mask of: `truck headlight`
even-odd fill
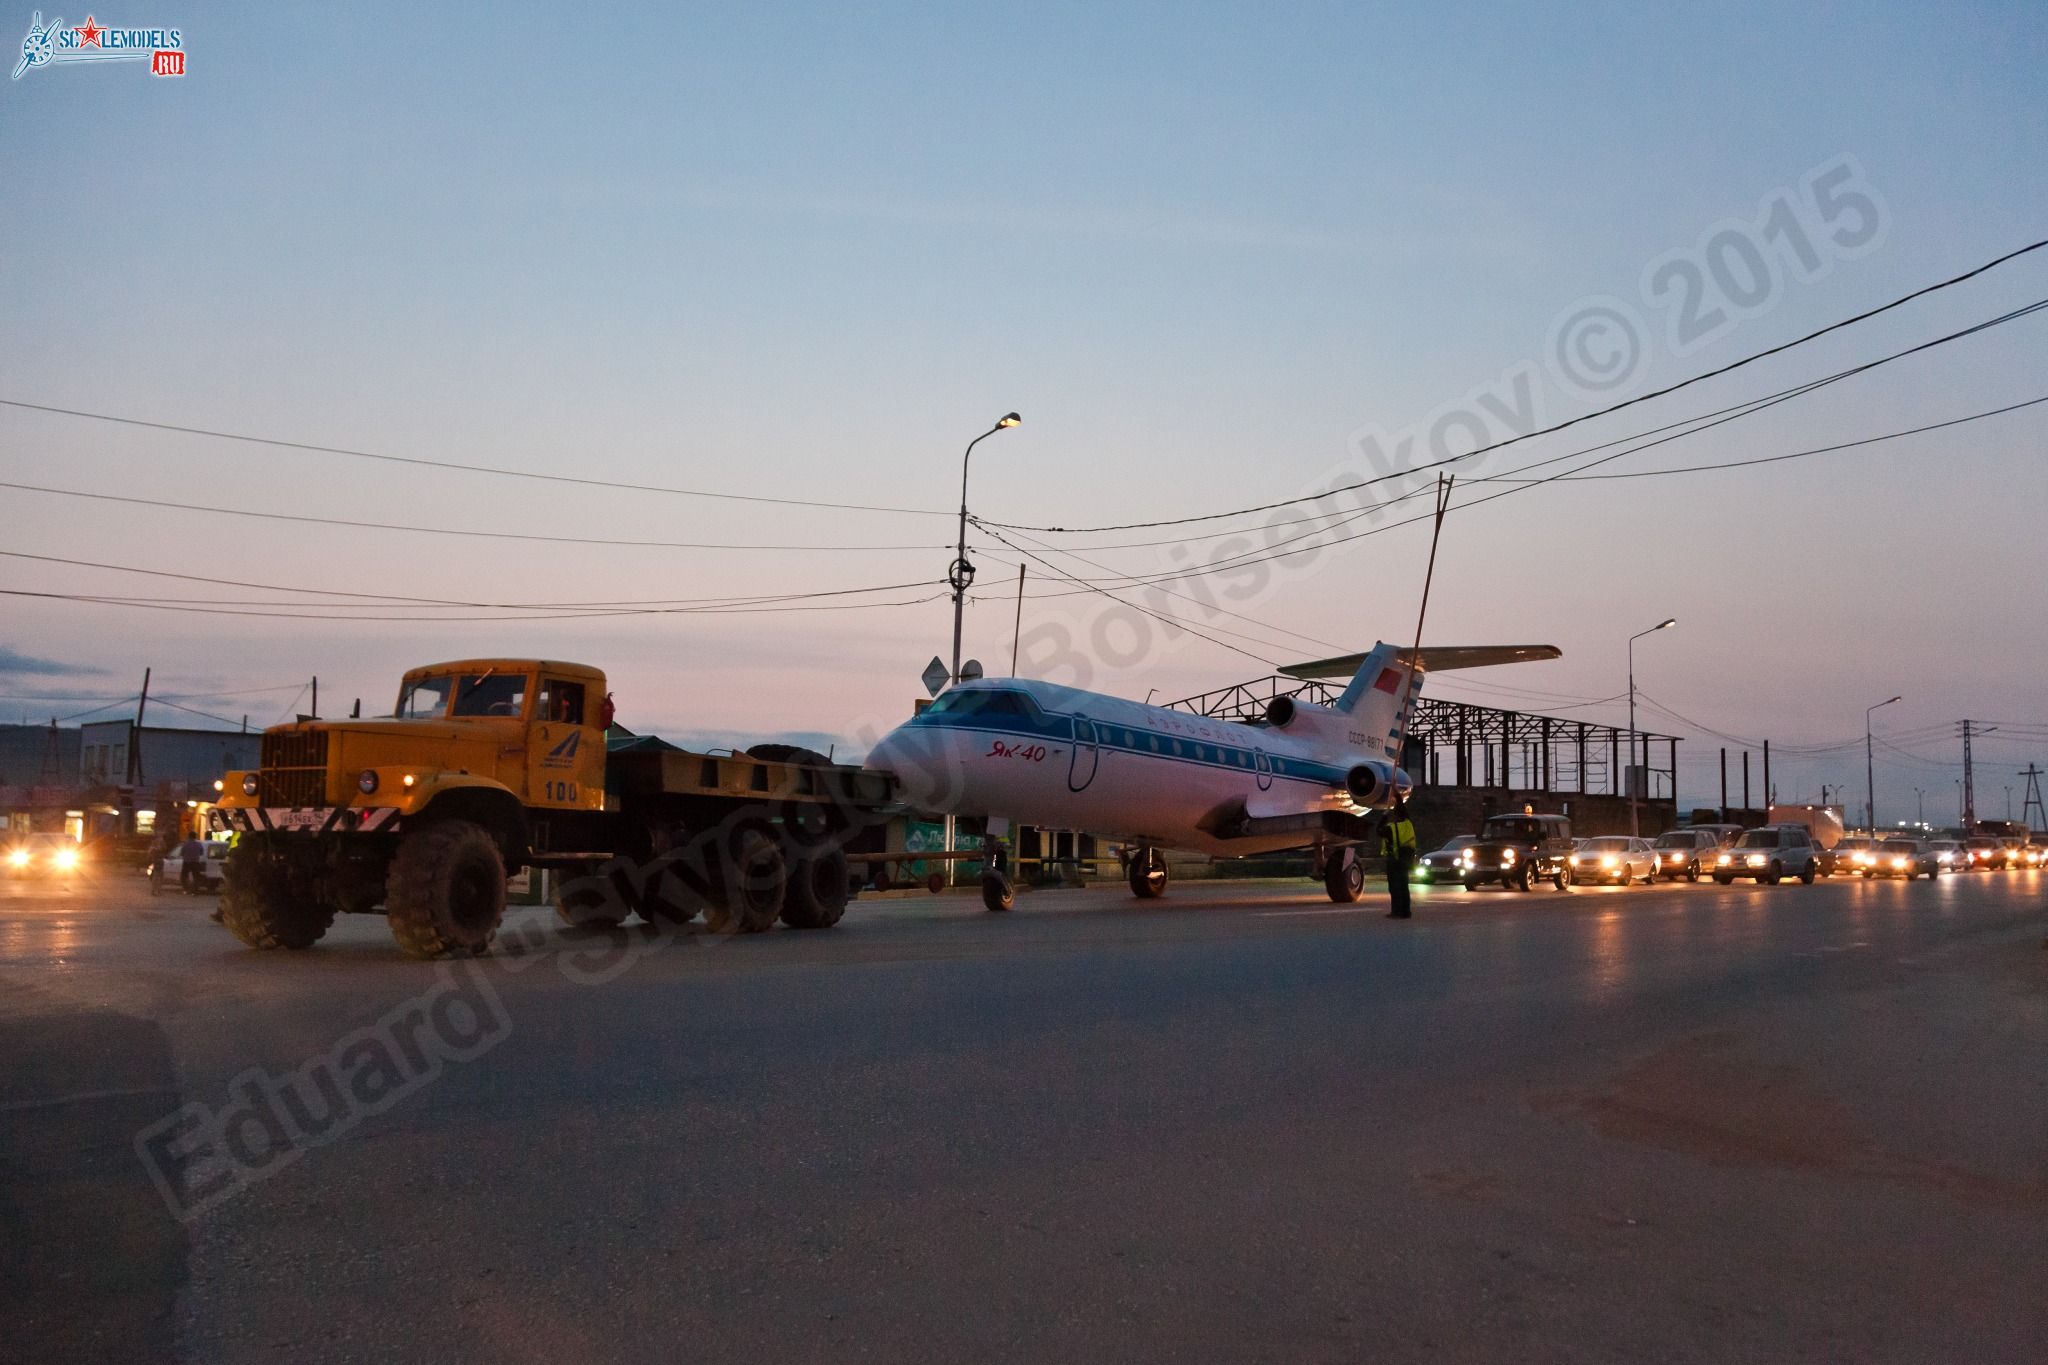
[[[1515,852],[1511,849],[1503,850],[1502,859],[1503,865],[1512,865],[1515,861],[1516,857]]]
[[[366,795],[375,793],[379,784],[378,773],[373,769],[364,769],[356,780],[359,791]]]
[[[67,871],[75,869],[79,861],[79,854],[75,848],[60,848],[53,854],[52,859],[54,866],[59,870]]]
[[[241,785],[244,796],[253,798],[257,796],[259,788],[258,775],[254,773],[244,774]]]

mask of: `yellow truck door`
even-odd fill
[[[586,681],[552,676],[542,672],[527,748],[527,804],[539,808],[601,810],[604,805],[605,734],[595,723],[598,698],[592,697]]]

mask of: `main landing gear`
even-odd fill
[[[1165,856],[1161,850],[1147,846],[1134,850],[1129,862],[1128,876],[1131,893],[1139,899],[1157,899],[1164,895],[1168,878]]]
[[[1323,863],[1323,879],[1326,891],[1331,901],[1342,904],[1355,903],[1361,898],[1366,880],[1366,869],[1358,848],[1353,845],[1328,850]]]

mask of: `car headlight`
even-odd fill
[[[1747,865],[1753,867],[1759,867],[1764,865],[1766,861],[1765,856],[1759,853],[1747,854],[1746,861]]]
[[[1674,865],[1682,862],[1682,855],[1676,852],[1667,855],[1666,861]]]
[[[356,780],[359,791],[366,795],[373,794],[378,789],[379,781],[377,772],[373,769],[364,769]]]
[[[1611,869],[1619,866],[1619,860],[1616,855],[1609,854],[1601,856],[1600,864],[1603,869]]]
[[[1577,853],[1572,853],[1568,860],[1571,865],[1576,866],[1581,864],[1583,858]]]
[[[246,797],[256,798],[259,788],[259,779],[257,773],[249,773],[244,775],[241,785],[243,793]]]
[[[1503,865],[1512,865],[1516,859],[1515,851],[1511,849],[1503,850],[1502,859]]]
[[[1902,869],[1908,866],[1909,861],[1906,857],[1900,856],[1895,856],[1892,860],[1892,865],[1894,869]]]
[[[1731,854],[1723,853],[1717,856],[1717,865],[1724,866],[1730,865],[1732,861]]]
[[[79,855],[77,850],[73,848],[60,848],[52,856],[53,865],[60,870],[70,870],[75,869],[79,861]]]
[[[17,868],[27,866],[30,860],[28,852],[24,849],[18,848],[10,851],[8,858],[9,865]]]

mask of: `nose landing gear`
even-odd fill
[[[1128,872],[1129,885],[1133,895],[1140,899],[1157,899],[1164,895],[1168,878],[1166,862],[1163,851],[1147,846],[1134,851],[1130,860]]]

